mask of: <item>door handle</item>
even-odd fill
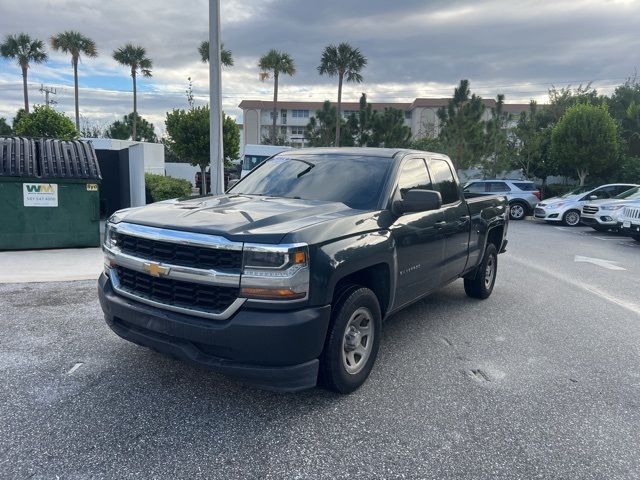
[[[446,222],[444,221],[438,221],[440,222],[436,222],[434,225],[436,229],[441,229],[445,227],[446,226]]]
[[[459,216],[459,220],[462,222],[465,222],[470,220],[470,216],[468,215],[464,215],[460,217]]]

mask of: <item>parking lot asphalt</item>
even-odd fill
[[[390,318],[385,324],[379,358],[367,384],[347,397],[315,389],[296,394],[278,394],[245,387],[223,377],[120,340],[103,323],[94,281],[0,285],[0,433],[0,478],[377,478],[632,479],[640,476],[640,242],[580,227],[569,230],[526,220],[510,223],[508,252],[500,256],[498,278],[492,298],[482,302],[465,297],[461,280]]]

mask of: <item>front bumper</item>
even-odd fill
[[[640,235],[640,223],[633,223],[628,221],[621,223],[621,231],[626,234],[636,235]]]
[[[536,207],[534,210],[534,218],[543,220],[548,221],[562,221],[562,212],[557,210],[548,210],[544,208],[540,207]]]
[[[108,277],[103,273],[99,280],[99,298],[108,325],[119,336],[130,341],[205,367],[262,388],[283,391],[296,391],[316,386],[319,363],[319,357],[323,348],[330,317],[330,305],[296,310],[251,310],[242,308],[226,321],[210,320],[173,312],[143,304],[116,294]]]
[[[595,215],[589,215],[581,214],[581,220],[584,225],[591,226],[597,226],[616,227],[619,222],[615,219],[609,215],[605,214]]]

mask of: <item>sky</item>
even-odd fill
[[[221,0],[221,39],[232,52],[236,64],[222,72],[222,101],[224,110],[241,122],[240,100],[246,99],[272,99],[272,82],[259,80],[258,58],[272,47],[290,53],[295,60],[296,75],[280,79],[280,100],[336,100],[337,79],[318,76],[317,67],[324,46],[345,41],[360,49],[368,60],[362,84],[345,84],[343,100],[356,102],[363,91],[372,102],[411,101],[417,97],[449,97],[460,79],[470,79],[472,91],[488,99],[504,92],[507,102],[546,101],[548,88],[591,83],[601,93],[607,94],[634,74],[640,64],[640,2],[635,0],[477,0],[473,1],[441,0],[425,1],[411,0]],[[104,126],[132,111],[131,79],[128,70],[112,60],[112,51],[130,41],[144,47],[153,62],[153,78],[139,78],[138,112],[163,133],[165,113],[174,108],[186,108],[187,77],[191,77],[197,104],[208,102],[208,66],[201,62],[196,47],[208,37],[208,2],[204,0],[0,0],[0,38],[21,31],[48,42],[51,35],[66,30],[78,30],[96,41],[99,57],[83,59],[79,71],[81,117],[89,124]],[[49,49],[49,62],[30,66],[29,75],[30,104],[44,104],[44,96],[39,91],[41,84],[57,89],[55,108],[73,117],[73,75],[69,57]],[[23,104],[20,68],[12,61],[0,59],[0,116],[10,119]]]

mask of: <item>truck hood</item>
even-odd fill
[[[335,218],[342,218],[363,213],[348,207],[342,203],[247,195],[224,195],[180,201],[167,201],[127,210],[117,214],[120,219],[129,223],[222,236],[232,241],[246,241],[262,243],[279,243],[287,233]]]

